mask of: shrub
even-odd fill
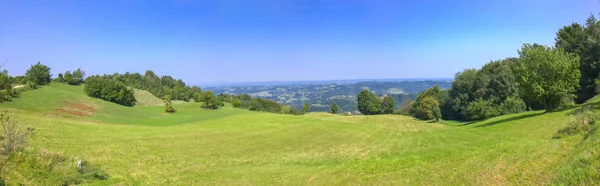
[[[232,103],[231,101],[232,106],[236,108],[241,106],[241,101],[237,98],[233,98]]]
[[[220,101],[219,101],[212,91],[202,91],[198,96],[198,100],[199,100],[205,103],[203,105],[202,107],[204,108],[211,109],[217,109],[220,107],[218,106],[225,105]]]
[[[441,112],[439,106],[439,102],[435,99],[434,98],[429,96],[426,96],[420,100],[416,106],[416,108],[413,114],[414,117],[419,119],[426,120],[434,119],[438,120],[441,116]]]
[[[509,97],[503,101],[500,105],[501,113],[504,114],[510,114],[522,112],[526,110],[526,104],[521,100],[523,99],[513,97]]]
[[[123,84],[113,80],[106,79],[95,77],[91,77],[86,80],[86,85],[83,89],[88,96],[98,98],[126,106],[131,106],[135,105],[136,99],[135,101],[134,91]]]
[[[163,100],[165,104],[165,113],[173,113],[177,111],[173,108],[172,104],[171,99],[171,97],[170,96],[167,96],[163,97]]]
[[[33,84],[29,87],[31,88],[38,88],[38,85],[45,85],[49,84],[51,80],[50,67],[49,67],[38,62],[37,64],[33,65],[28,69],[26,73],[26,77],[28,81],[28,84]]]
[[[358,94],[357,99],[357,104],[358,110],[362,113],[366,115],[371,115],[380,114],[381,112],[382,101],[381,98],[377,97],[374,93],[368,90],[363,90]]]
[[[500,110],[495,106],[491,100],[487,100],[479,99],[475,101],[468,104],[467,109],[467,114],[470,120],[479,120],[497,116],[500,115]]]
[[[397,113],[395,114],[404,115],[411,115],[412,111],[413,113],[412,105],[413,101],[410,99],[405,99],[402,103],[399,110],[395,112]]]
[[[2,141],[2,148],[0,151],[3,154],[9,154],[23,147],[26,141],[27,136],[32,132],[33,132],[33,128],[27,128],[27,131],[20,128],[18,121],[13,118],[7,113],[9,112],[5,110],[0,113],[0,124],[3,130],[2,136],[0,136],[0,141]]]

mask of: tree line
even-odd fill
[[[442,90],[435,86],[421,93],[404,113],[420,119],[447,119],[468,121],[484,119],[501,115],[522,112],[528,110],[545,110],[550,112],[572,104],[584,102],[598,93],[600,82],[598,75],[600,74],[600,53],[595,49],[600,48],[600,28],[594,15],[587,19],[585,27],[575,23],[559,29],[554,47],[535,44],[524,44],[518,52],[519,58],[508,58],[487,63],[480,69],[466,69],[457,73],[450,89]]]

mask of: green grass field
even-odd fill
[[[598,137],[573,136],[560,139],[552,139],[553,135],[568,123],[570,110],[552,113],[530,112],[498,117],[476,123],[464,124],[450,122],[446,125],[416,120],[410,117],[393,115],[365,116],[344,116],[321,113],[313,113],[301,116],[283,115],[236,109],[228,105],[215,111],[202,109],[198,103],[185,103],[174,105],[178,112],[174,114],[164,114],[162,106],[153,107],[145,106],[125,107],[84,96],[83,87],[53,84],[40,89],[25,92],[11,102],[1,103],[0,107],[10,109],[24,126],[36,127],[36,134],[32,137],[26,150],[65,157],[64,162],[46,170],[38,170],[31,166],[10,162],[1,173],[7,183],[20,183],[38,185],[54,185],[64,183],[67,175],[76,170],[76,159],[84,159],[105,173],[109,179],[85,179],[82,184],[111,185],[115,184],[136,185],[162,185],[166,184],[187,185],[421,185],[521,185],[595,183],[589,179],[598,179]],[[593,150],[581,144],[593,144]],[[578,169],[590,175],[580,176]]]

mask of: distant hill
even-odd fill
[[[437,84],[443,89],[448,89],[451,85],[451,80],[440,80],[436,81],[432,80],[420,81],[391,81],[377,80],[373,81],[356,82],[346,84],[340,83],[318,84],[292,85],[259,85],[212,87],[205,88],[205,90],[211,90],[218,94],[222,93],[229,94],[248,94],[254,97],[266,98],[272,100],[292,106],[297,109],[301,109],[303,104],[307,103],[311,104],[310,111],[329,111],[331,104],[335,102],[339,106],[342,111],[352,111],[357,109],[356,102],[356,95],[363,89],[367,89],[373,92],[379,96],[383,96],[387,95],[393,97],[396,101],[397,108],[406,99],[414,99],[418,93],[427,89]]]

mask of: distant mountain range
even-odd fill
[[[437,84],[443,89],[450,88],[452,79],[430,79],[426,80],[420,79],[379,79],[377,80],[338,80],[316,81],[296,81],[274,82],[262,82],[262,84],[255,84],[260,82],[226,85],[209,87],[205,87],[204,90],[211,90],[218,94],[222,93],[229,94],[248,94],[254,97],[266,98],[272,100],[292,106],[297,109],[301,109],[304,103],[310,103],[310,111],[329,111],[331,104],[335,102],[339,106],[342,111],[352,111],[357,109],[356,102],[356,96],[362,89],[367,89],[382,97],[386,95],[393,97],[396,101],[397,108],[406,99],[413,99],[421,92]]]

